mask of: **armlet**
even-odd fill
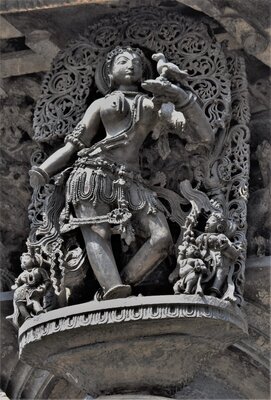
[[[176,105],[176,109],[178,109],[180,111],[184,111],[189,108],[196,102],[197,98],[197,97],[194,93],[190,92],[188,92],[187,98],[182,102],[180,103],[179,101]]]
[[[64,141],[65,143],[70,142],[73,144],[80,150],[86,147],[87,146],[86,139],[86,126],[83,124],[79,123],[74,129],[73,131],[66,136]]]

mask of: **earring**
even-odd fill
[[[112,74],[110,74],[108,75],[109,81],[109,88],[112,89],[113,89],[113,78]]]

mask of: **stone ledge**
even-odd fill
[[[133,297],[126,299],[120,299],[99,302],[95,301],[55,310],[26,321],[19,330],[19,338],[21,359],[31,365],[46,369],[59,376],[63,377],[93,396],[108,394],[121,393],[126,390],[136,392],[157,387],[165,388],[179,386],[188,381],[206,360],[242,338],[247,332],[247,325],[240,309],[229,303],[209,296],[201,297],[197,295],[170,295],[168,296]]]
[[[177,296],[168,295],[164,296],[132,297],[125,299],[118,299],[99,302],[93,301],[73,306],[66,307],[45,313],[28,320],[23,324],[19,331],[19,336],[20,350],[29,342],[39,340],[44,336],[63,331],[84,326],[90,326],[142,320],[171,319],[182,318],[212,318],[224,320],[236,324],[242,331],[247,332],[247,327],[246,322],[239,308],[230,304],[229,302],[223,301],[210,296],[188,295],[179,295]]]

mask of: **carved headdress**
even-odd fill
[[[108,53],[107,53],[106,57],[102,57],[97,67],[95,74],[95,81],[96,85],[101,93],[105,94],[109,92],[113,88],[112,82],[110,79],[112,65],[116,56],[123,53],[127,52],[138,55],[140,57],[142,64],[142,76],[146,79],[151,78],[153,75],[152,67],[150,61],[147,60],[143,52],[140,48],[136,47],[126,46],[118,46],[112,50]]]

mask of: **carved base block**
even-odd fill
[[[63,377],[93,396],[126,392],[136,392],[154,389],[162,389],[180,386],[189,380],[208,358],[235,342],[247,333],[247,324],[239,308],[229,303],[210,296],[201,297],[197,295],[134,297],[99,302],[95,301],[51,311],[26,321],[19,330],[20,358],[31,365],[48,370]]]

